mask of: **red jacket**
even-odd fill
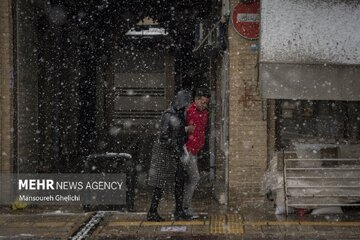
[[[208,111],[206,110],[200,111],[196,109],[196,107],[195,103],[192,103],[187,111],[186,116],[186,121],[187,125],[194,125],[195,127],[194,131],[188,135],[188,139],[186,143],[187,150],[192,153],[190,154],[196,155],[203,148],[205,140],[205,130],[207,122],[208,115]]]

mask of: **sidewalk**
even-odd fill
[[[296,216],[285,217],[281,220],[266,217],[255,209],[245,209],[239,213],[217,214],[208,215],[202,214],[200,219],[189,221],[172,221],[162,213],[168,220],[164,222],[147,222],[145,213],[105,212],[100,222],[91,230],[86,238],[74,238],[77,239],[180,239],[295,239],[360,239],[360,223],[359,216],[347,219],[336,215],[319,217],[307,216],[300,218]],[[20,214],[0,214],[0,239],[68,239],[85,226],[94,213],[74,213],[46,212],[48,213]]]
[[[147,222],[145,219],[145,213],[141,214],[134,214],[130,217],[123,213],[113,213],[109,214],[92,235],[90,239],[116,239],[120,237],[122,239],[130,239],[136,236],[146,239],[153,239],[158,238],[163,239],[171,237],[184,237],[181,239],[288,239],[360,239],[360,215],[331,215],[317,216],[307,215],[300,217],[296,215],[276,217],[263,209],[243,209],[238,213],[214,214],[202,214],[200,219],[189,221],[170,221],[170,215],[163,215],[169,220],[165,222]]]
[[[69,212],[58,211],[44,212],[17,211],[13,213],[4,213],[0,214],[0,239],[67,239],[77,231],[85,221],[91,217],[91,213]]]
[[[271,201],[256,208],[246,208],[227,210],[225,206],[218,205],[215,200],[201,196],[195,199],[194,208],[200,215],[199,219],[191,221],[171,221],[171,215],[173,208],[173,199],[165,197],[160,206],[160,214],[167,220],[163,222],[146,222],[146,212],[149,202],[149,196],[139,195],[135,203],[136,213],[129,213],[117,211],[97,212],[84,213],[80,206],[59,206],[31,208],[15,211],[5,208],[0,209],[0,239],[114,239],[227,239],[288,239],[292,240],[301,239],[360,239],[360,211],[348,211],[341,215],[321,215],[315,216],[307,214],[300,216],[295,214],[287,216],[283,215],[275,216]],[[70,238],[75,236],[81,236],[78,238]]]

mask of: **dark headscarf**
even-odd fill
[[[173,108],[178,111],[179,110],[186,107],[190,104],[192,99],[191,98],[191,93],[189,91],[185,90],[180,90],[176,95],[174,100],[172,104]]]

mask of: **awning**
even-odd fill
[[[336,0],[323,1],[319,0],[261,0],[261,27],[259,76],[263,97],[273,99],[306,99],[329,100],[360,100],[360,1]]]
[[[266,63],[265,63],[260,63],[260,77],[263,97],[271,99],[302,99],[325,100],[360,100],[360,66],[335,65],[301,64]]]

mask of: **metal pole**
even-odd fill
[[[216,146],[216,126],[215,128],[216,120],[216,91],[211,91],[211,95],[210,114],[210,142],[209,146],[210,150],[210,181],[213,181],[215,178],[215,172]]]

